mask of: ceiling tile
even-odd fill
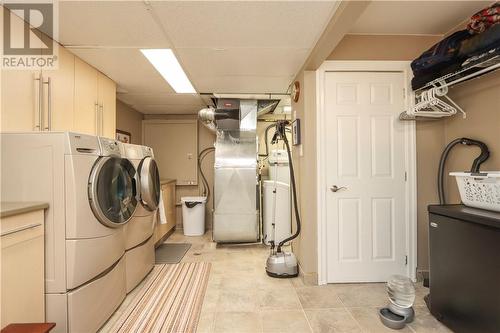
[[[286,93],[287,88],[293,79],[294,75],[287,76],[278,76],[274,77],[270,76],[217,76],[197,77],[196,80],[199,93],[245,93],[249,94],[268,93]]]
[[[196,114],[199,110],[203,108],[203,106],[197,105],[132,105],[133,108],[145,114]]]
[[[360,17],[351,32],[356,33],[381,34],[445,34],[479,10],[491,4],[491,1],[372,1]]]
[[[59,1],[59,39],[62,45],[123,47],[132,46],[141,48],[152,47],[161,47],[166,48],[171,46],[168,42],[160,26],[153,20],[151,15],[142,1]]]
[[[308,1],[170,1],[156,1],[151,4],[176,48],[196,48],[231,47],[312,48],[330,19],[337,2],[324,0],[318,1],[312,0]]]
[[[174,93],[173,89],[169,85],[154,68],[138,49],[127,48],[111,49],[84,49],[72,48],[69,50],[82,59],[107,75],[117,83],[120,91],[139,93]]]
[[[140,48],[173,48],[181,64],[198,92],[239,93],[285,93],[289,85],[327,24],[338,2],[321,0],[305,1],[152,1],[146,6],[143,1],[60,1],[60,38],[63,44],[72,46],[71,51],[117,82],[120,99],[144,112],[189,113],[203,105],[199,96],[177,95],[140,52]],[[159,24],[155,21],[155,17],[159,19]]]
[[[206,48],[202,49],[199,48],[177,49],[178,56],[182,59],[183,64],[191,76],[192,80],[196,83],[196,78],[200,76],[250,75],[275,76],[287,76],[298,72],[308,55],[310,49],[270,48],[234,48],[219,50]]]
[[[135,94],[127,93],[117,93],[117,98],[127,104],[132,105],[144,105],[148,104],[153,105],[163,105],[167,104],[176,105],[203,105],[202,99],[199,95],[195,94],[181,94],[151,93]]]

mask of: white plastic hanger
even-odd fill
[[[407,111],[407,112],[399,118],[403,120],[410,119],[414,119],[417,117],[421,117],[440,118],[454,115],[458,111],[462,112],[464,119],[466,115],[465,111],[459,106],[447,95],[448,91],[448,85],[437,83],[427,90],[423,91],[420,95],[417,96],[417,103]],[[444,97],[449,103],[442,100],[441,97]]]

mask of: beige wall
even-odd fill
[[[489,148],[492,156],[481,166],[481,170],[500,170],[500,72],[485,75],[479,79],[463,83],[451,89],[449,94],[467,113],[467,118],[463,119],[460,115],[436,121],[417,123],[418,203],[418,269],[427,271],[429,267],[427,205],[439,202],[436,182],[439,159],[444,148],[449,142],[460,137],[467,137],[485,142]],[[473,160],[477,157],[479,152],[477,148],[457,146],[450,154],[446,166],[445,175],[453,171],[464,171],[470,169]],[[445,176],[445,192],[448,203],[460,203],[460,197],[455,179]],[[466,22],[451,30],[447,35],[466,27]]]
[[[346,35],[328,57],[327,60],[413,60],[425,50],[441,39],[441,36],[431,36],[427,35],[423,36],[387,35]]]
[[[484,141],[490,147],[491,157],[483,166],[482,170],[500,170],[500,113],[498,109],[500,104],[500,73],[494,73],[477,80],[470,81],[452,89],[449,95],[469,113],[466,120],[459,115],[437,121],[417,121],[417,208],[418,270],[428,270],[428,228],[427,205],[438,202],[436,179],[439,159],[446,144],[457,137],[467,136]],[[406,36],[346,35],[327,60],[406,60],[411,61],[436,42],[440,40],[441,36]],[[447,165],[447,171],[467,170],[478,153],[477,148],[468,148],[460,147],[451,153]],[[314,271],[318,256],[299,246],[296,250],[303,269]],[[307,107],[307,100],[294,105],[299,117],[309,118],[315,110],[315,106]],[[304,175],[310,175],[312,170],[305,171],[307,167],[315,169],[316,160],[304,159],[298,169],[302,187]],[[459,199],[457,188],[454,179],[448,179],[447,186],[449,202],[458,203]],[[302,210],[315,205],[317,199],[313,196],[303,197],[306,192],[302,190],[301,206]],[[308,243],[308,247],[315,249],[317,241]],[[296,78],[303,83],[304,72]],[[304,235],[296,243],[304,242]],[[304,146],[310,139],[306,136]],[[314,218],[316,224],[316,218],[313,214],[308,215]],[[309,88],[303,85],[302,90]],[[314,81],[309,84],[314,86]]]
[[[317,218],[315,208],[317,204],[316,191],[316,185],[309,180],[316,174],[315,127],[315,77],[314,72],[300,72],[296,79],[301,83],[302,95],[298,103],[292,105],[293,110],[297,112],[297,117],[303,120],[303,157],[298,157],[298,153],[294,153],[294,159],[298,159],[297,170],[300,186],[300,205],[304,222],[303,234],[294,243],[294,250],[298,257],[302,268],[307,275],[312,276],[317,272]],[[441,38],[437,36],[354,35],[353,35],[346,35],[326,60],[412,60]],[[418,267],[424,269],[428,267],[428,255],[426,205],[430,202],[436,202],[437,197],[435,186],[430,180],[434,180],[437,172],[437,164],[424,162],[429,158],[439,158],[443,145],[444,136],[439,124],[418,123],[417,128],[418,192]]]
[[[489,160],[482,165],[481,170],[500,170],[500,73],[496,72],[462,84],[451,89],[449,96],[468,113],[466,120],[459,115],[435,121],[418,121],[417,126],[418,210],[418,266],[420,270],[428,270],[428,222],[427,205],[438,203],[437,186],[437,172],[440,156],[445,146],[454,139],[464,137],[480,140],[487,144],[491,153]],[[452,171],[464,171],[469,170],[473,160],[478,156],[479,152],[478,148],[472,147],[456,146],[449,155],[446,166],[445,175],[445,192],[448,203],[460,203],[460,199],[455,179],[446,175]]]
[[[301,122],[302,147],[298,146],[293,148],[293,157],[298,189],[298,198],[302,224],[302,228],[300,236],[293,243],[293,250],[299,261],[302,274],[307,282],[317,283],[317,264],[318,260],[317,249],[317,224],[316,204],[317,200],[315,179],[316,179],[316,100],[315,71],[303,71],[296,79],[300,82],[301,88],[301,93],[298,103],[292,103],[292,112]]]
[[[206,228],[211,230],[212,226],[213,194],[213,190],[214,172],[213,168],[214,162],[214,154],[210,153],[204,160],[202,166],[210,188],[211,194],[206,206]],[[182,211],[180,203],[181,196],[200,196],[202,191],[201,175],[198,178],[198,185],[190,186],[186,185],[176,186],[177,220],[177,228],[182,228]],[[198,121],[198,153],[204,149],[209,147],[213,147],[215,140],[215,135]],[[145,115],[144,120],[153,119],[197,119],[197,115]],[[188,133],[184,133],[185,137],[196,135],[196,133]],[[175,144],[175,142],[165,143],[166,144]],[[179,137],[178,140],[183,140],[183,137]]]
[[[491,154],[489,159],[481,166],[481,170],[500,170],[500,73],[496,72],[484,76],[478,79],[467,82],[451,89],[450,96],[455,102],[465,110],[468,118],[464,119],[458,115],[444,120],[445,134],[445,144],[459,137],[467,137],[482,141],[488,145]],[[478,156],[479,152],[478,148],[472,147],[457,147],[450,153],[447,165],[447,172],[456,171],[464,171],[470,169],[473,160]],[[459,203],[459,197],[458,190],[454,178],[448,178],[447,190],[448,190],[447,200],[451,203]]]
[[[119,100],[116,100],[116,129],[124,131],[131,133],[131,143],[138,144],[142,144],[142,126],[143,114],[137,111]]]

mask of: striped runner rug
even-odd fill
[[[185,263],[156,265],[136,296],[123,312],[109,331],[115,333],[136,333],[145,332],[149,333],[172,332],[178,333],[185,332],[195,332],[197,327],[209,276],[211,263],[197,262],[199,263]]]

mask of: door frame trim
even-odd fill
[[[324,184],[326,180],[326,170],[325,165],[326,161],[325,144],[326,131],[325,124],[324,86],[325,73],[330,72],[399,72],[403,74],[405,93],[404,103],[406,108],[410,107],[414,102],[414,96],[411,86],[412,73],[409,61],[325,61],[316,72],[316,101],[317,105],[316,112],[317,177],[316,181],[317,195],[317,206],[318,226],[317,230],[318,274],[318,285],[328,284],[327,222],[326,215],[326,188]],[[407,171],[407,180],[405,189],[406,197],[405,223],[406,227],[406,249],[408,257],[407,274],[412,280],[416,281],[417,257],[417,183],[416,160],[416,126],[415,121],[404,121],[405,135],[405,162]]]

